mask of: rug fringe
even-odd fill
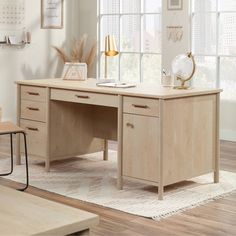
[[[235,190],[232,190],[226,193],[221,194],[209,199],[204,200],[200,202],[195,203],[189,206],[181,208],[182,209],[174,210],[173,211],[163,214],[162,214],[158,216],[154,216],[150,218],[154,220],[154,221],[158,221],[162,220],[171,216],[180,214],[187,210],[189,210],[195,208],[199,206],[201,206],[214,201],[231,195]]]

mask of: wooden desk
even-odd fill
[[[121,89],[97,87],[94,78],[83,82],[73,81],[64,81],[60,79],[48,79],[44,80],[18,81],[18,124],[27,130],[29,139],[29,153],[44,159],[46,163],[46,169],[49,170],[50,161],[81,154],[104,150],[106,146],[104,139],[118,140],[118,188],[121,189],[123,185],[123,178],[139,181],[153,185],[158,186],[159,199],[162,199],[164,186],[210,172],[214,172],[214,181],[219,182],[219,99],[220,89],[203,89],[177,90],[150,85],[141,84],[134,88]],[[20,148],[18,148],[18,164],[20,161]]]
[[[89,228],[98,224],[99,222],[99,217],[91,213],[70,207],[57,203],[40,198],[32,195],[8,188],[0,186],[0,234],[3,235],[52,235],[66,235],[82,231],[81,235],[89,235]]]

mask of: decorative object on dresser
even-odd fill
[[[117,49],[116,43],[114,35],[107,35],[105,38],[105,53],[104,51],[105,57],[105,62],[104,75],[104,79],[101,79],[101,77],[98,81],[98,85],[100,85],[100,86],[104,83],[113,83],[117,82],[113,79],[109,79],[107,78],[108,74],[108,57],[113,57],[119,54],[118,50]]]
[[[83,81],[87,79],[87,64],[85,63],[67,63],[69,62],[65,63],[63,73],[63,79],[66,80],[76,80]]]
[[[107,57],[112,57],[118,55],[119,53],[117,49],[116,43],[114,35],[107,35],[105,38],[105,79],[107,79],[107,74],[108,70],[107,65]]]
[[[73,63],[75,64],[82,63],[81,67],[84,67],[84,63],[86,63],[87,67],[87,73],[86,78],[87,76],[89,77],[92,72],[93,66],[96,58],[97,50],[97,44],[96,42],[92,44],[93,45],[89,47],[88,53],[85,52],[87,48],[87,39],[88,37],[85,33],[79,41],[75,39],[73,40],[72,45],[71,53],[70,54],[65,51],[62,47],[53,46],[53,47],[57,52],[59,56],[65,65],[65,69],[64,67],[62,78],[65,74],[65,72],[68,67],[69,66],[65,64],[68,63]]]
[[[164,87],[172,87],[174,82],[173,77],[168,71],[168,73],[163,69],[161,80],[161,85]]]
[[[102,151],[107,154],[107,146],[105,140],[111,140],[118,141],[117,188],[123,189],[123,179],[132,180],[150,185],[158,186],[158,199],[163,199],[164,186],[172,184],[204,174],[214,172],[214,182],[219,183],[219,100],[221,89],[195,88],[188,90],[181,90],[167,89],[154,84],[148,85],[140,84],[133,88],[126,89],[97,87],[95,78],[75,83],[69,83],[60,79],[46,79],[42,80],[29,80],[17,81],[18,101],[18,123],[23,127],[30,127],[36,130],[26,130],[29,136],[29,154],[41,157],[46,163],[46,169],[49,170],[51,161],[63,159],[73,156]],[[20,163],[20,148],[17,152],[18,163]]]
[[[191,52],[186,54],[181,54],[175,57],[172,63],[172,71],[177,80],[179,80],[181,84],[180,86],[175,86],[174,89],[190,89],[190,86],[186,86],[185,83],[191,80],[194,75],[196,68],[196,66],[194,58]]]
[[[64,8],[64,0],[49,0],[51,1],[45,0],[41,0],[41,28],[44,29],[62,29],[63,27]]]

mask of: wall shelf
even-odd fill
[[[23,48],[27,45],[30,45],[30,43],[21,42],[23,43],[14,44],[4,43],[0,43],[0,47],[3,48],[19,48],[19,49]]]

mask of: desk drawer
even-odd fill
[[[32,121],[21,119],[20,122],[20,126],[24,129],[25,129],[27,136],[27,143],[28,153],[32,155],[43,157],[46,157],[47,145],[47,131],[46,124],[44,123],[33,121]],[[21,140],[21,152],[24,152],[23,140]]]
[[[137,114],[141,115],[154,116],[158,117],[159,115],[159,100],[157,99],[140,98],[136,97],[124,97],[124,112],[126,113]]]
[[[21,86],[21,99],[26,100],[36,101],[40,101],[42,102],[46,101],[46,88],[30,86]]]
[[[86,104],[97,105],[111,107],[118,107],[118,96],[115,95],[101,94],[86,92],[74,91],[68,90],[52,89],[51,92],[51,99],[54,100],[72,102]]]
[[[32,101],[22,100],[21,103],[21,118],[38,121],[45,122],[46,122],[46,104],[42,102],[36,102]]]

